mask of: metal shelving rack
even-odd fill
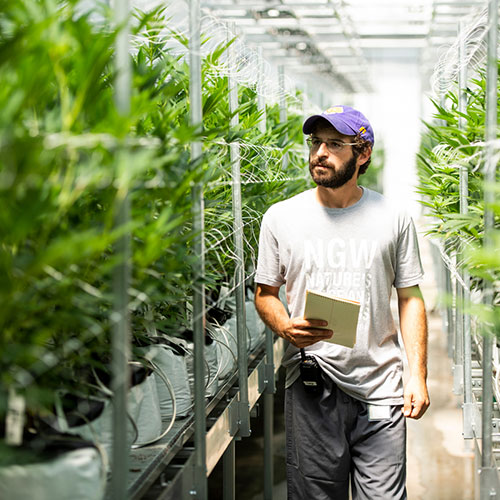
[[[245,315],[245,283],[242,212],[239,143],[232,143],[230,147],[232,178],[234,245],[237,264],[234,278],[235,288],[237,327],[237,370],[219,389],[216,395],[207,401],[205,395],[204,315],[205,311],[204,274],[204,209],[203,186],[196,182],[192,188],[193,209],[192,213],[193,227],[197,236],[193,249],[200,257],[194,270],[193,322],[194,340],[194,413],[181,420],[177,420],[163,439],[146,447],[129,450],[126,445],[126,378],[130,336],[130,323],[127,312],[126,284],[130,270],[128,258],[117,270],[116,287],[120,301],[115,307],[119,317],[115,329],[113,349],[116,353],[114,368],[114,417],[113,464],[107,497],[119,499],[208,499],[207,478],[219,461],[223,459],[224,500],[235,499],[235,440],[250,436],[250,413],[262,396],[264,412],[264,490],[266,499],[272,499],[273,477],[273,411],[276,373],[280,366],[287,343],[267,329],[259,345],[249,354],[247,350],[247,331]],[[202,128],[202,95],[200,41],[200,0],[190,0],[189,8],[190,121],[194,128]],[[116,24],[122,27],[117,43],[117,65],[121,70],[117,88],[117,109],[125,114],[130,104],[130,70],[126,64],[129,54],[127,19],[130,11],[128,0],[119,0],[115,6]],[[229,78],[230,109],[234,112],[238,106],[238,84]],[[191,144],[191,158],[193,162],[202,155],[202,143],[198,141]],[[130,236],[126,235],[115,252],[128,256]],[[121,218],[116,223],[123,224],[128,218],[126,198],[118,212]],[[286,100],[281,100],[281,115],[286,116]],[[238,114],[233,114],[232,126],[238,125]],[[265,129],[265,112],[258,127]],[[266,110],[260,95],[259,108]],[[284,94],[284,78],[280,85]]]
[[[195,416],[191,415],[185,419],[178,421],[164,439],[152,446],[132,451],[130,458],[131,474],[128,481],[128,494],[131,499],[173,499],[202,498],[196,490],[195,465],[196,456],[194,439],[195,425]],[[241,393],[238,373],[235,373],[219,390],[206,406],[206,474],[209,475],[222,457],[224,461],[224,498],[235,498],[234,483],[233,445],[235,440],[241,437],[240,405]],[[273,395],[275,388],[275,376],[285,349],[285,341],[280,338],[273,338],[272,333],[267,330],[266,337],[249,357],[248,374],[246,379],[249,398],[248,402],[249,412],[253,409],[262,396]],[[272,487],[272,475],[264,467],[264,482],[267,488]],[[272,421],[264,416],[265,425],[270,426],[267,433],[272,438]],[[272,443],[265,442],[264,455],[272,453]],[[271,361],[266,348],[270,339],[273,346]]]
[[[476,498],[482,500],[500,498],[500,390],[498,380],[500,376],[500,364],[493,362],[494,356],[499,357],[500,347],[494,340],[494,334],[487,325],[476,323],[463,305],[471,302],[470,280],[467,273],[459,269],[455,262],[460,259],[460,248],[454,257],[447,256],[445,251],[441,250],[444,264],[440,288],[453,301],[443,311],[443,319],[448,338],[448,353],[453,359],[454,384],[453,393],[463,396],[463,438],[473,442],[475,453],[477,476]],[[497,160],[494,155],[493,143],[497,138],[497,83],[498,79],[497,58],[498,34],[498,0],[490,0],[488,4],[488,37],[486,107],[486,119],[484,167],[485,183],[494,184],[496,177]],[[459,104],[461,113],[466,111],[466,97],[463,91],[467,86],[467,68],[465,43],[462,36],[459,50]],[[489,207],[493,201],[493,193],[486,189],[485,196],[485,231],[484,242],[485,246],[492,246],[491,235],[494,226],[493,215]],[[460,213],[468,214],[468,201],[467,169],[463,165],[460,169]],[[485,304],[493,304],[493,290],[491,284],[486,284],[482,299]],[[460,29],[463,33],[465,27],[463,22]]]

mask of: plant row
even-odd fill
[[[478,300],[482,297],[486,286],[493,289],[493,304],[487,304],[483,307],[472,306],[472,310],[498,333],[500,324],[498,308],[500,301],[500,261],[498,251],[500,247],[500,205],[497,201],[487,204],[485,195],[489,190],[490,198],[497,200],[500,189],[500,179],[497,172],[494,184],[485,182],[485,163],[488,146],[485,142],[486,102],[486,71],[483,67],[470,81],[466,89],[451,89],[440,102],[432,101],[435,108],[434,122],[425,124],[426,128],[418,157],[419,189],[427,213],[432,219],[428,233],[440,240],[444,251],[461,273],[466,272],[471,278],[471,288]],[[468,187],[465,198],[467,210],[460,208],[460,169],[465,170]],[[489,228],[485,239],[485,211],[492,213],[494,221],[493,228]],[[495,142],[492,147],[494,161],[498,167],[500,149]],[[459,92],[465,93],[466,109],[460,112]],[[500,101],[497,112],[500,120]]]
[[[134,13],[131,24],[135,43],[130,60],[132,71],[130,111],[124,116],[117,111],[114,50],[117,33],[107,6],[95,7],[89,14],[81,11],[78,0],[0,0],[0,303],[0,422],[4,425],[10,393],[21,395],[26,402],[27,428],[36,431],[41,416],[55,414],[54,404],[62,400],[63,411],[71,411],[74,400],[63,395],[90,396],[98,391],[95,386],[110,379],[112,313],[114,296],[113,271],[125,259],[115,246],[123,235],[131,235],[131,281],[128,293],[132,331],[133,359],[139,359],[142,347],[151,342],[151,333],[190,339],[193,267],[200,258],[194,251],[192,188],[197,184],[203,185],[205,232],[205,283],[208,320],[232,313],[217,309],[234,287],[235,255],[233,238],[231,142],[240,143],[246,286],[252,288],[261,216],[270,205],[307,188],[310,182],[304,153],[300,94],[287,96],[287,121],[281,123],[279,103],[266,102],[265,117],[259,109],[256,88],[240,84],[238,110],[230,112],[228,79],[221,71],[231,42],[222,43],[202,59],[203,127],[193,127],[190,123],[188,40],[169,26],[163,9]],[[126,197],[130,204],[129,221],[117,224],[117,211]],[[383,155],[370,166],[368,184],[376,183]],[[202,141],[203,157],[191,159],[190,143]],[[239,115],[238,126],[229,126],[235,112]],[[260,131],[259,123],[265,119],[265,132]]]
[[[191,189],[196,182],[204,185],[206,236],[206,284],[208,309],[217,300],[222,285],[231,290],[234,271],[233,225],[229,143],[240,140],[246,268],[250,278],[255,261],[256,241],[261,215],[271,203],[303,189],[306,183],[299,115],[290,111],[287,123],[280,123],[278,104],[266,104],[266,133],[260,133],[256,89],[246,86],[239,86],[239,126],[231,128],[227,78],[217,73],[217,67],[229,44],[222,45],[203,59],[203,130],[192,127],[189,120],[189,69],[186,56],[171,51],[172,41],[187,48],[188,40],[168,27],[161,10],[134,13],[133,30],[143,40],[131,56],[132,80],[130,111],[125,117],[116,112],[114,46],[117,33],[110,20],[110,13],[103,6],[97,23],[91,15],[77,12],[77,1],[13,1],[1,0],[0,5],[0,221],[0,330],[1,375],[0,418],[6,415],[9,388],[25,397],[29,417],[52,412],[56,392],[92,393],[94,372],[109,376],[111,315],[113,299],[112,272],[123,258],[113,245],[124,234],[130,234],[132,279],[129,294],[134,348],[144,343],[148,324],[177,337],[190,328],[189,304],[192,296],[192,266],[199,257],[193,250]],[[126,195],[130,202],[130,220],[125,224],[116,224],[117,208]],[[189,144],[195,140],[203,141],[203,158],[191,160]],[[281,168],[284,153],[289,157],[286,172]],[[288,97],[290,109],[297,97]]]

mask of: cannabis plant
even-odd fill
[[[495,259],[496,252],[492,245],[484,247],[484,214],[485,210],[484,195],[486,189],[492,189],[498,194],[499,177],[494,186],[485,185],[483,172],[484,168],[485,148],[484,142],[486,113],[485,109],[486,75],[484,69],[470,83],[470,87],[465,90],[467,98],[467,107],[464,113],[460,113],[457,92],[452,90],[446,94],[443,105],[433,101],[435,107],[434,122],[426,124],[427,132],[422,139],[421,148],[418,158],[418,169],[420,180],[419,191],[422,195],[422,202],[433,221],[428,233],[443,240],[445,249],[449,256],[457,256],[457,261],[460,268],[467,271],[472,278],[472,287],[479,291],[483,289],[487,280],[495,288],[494,303],[498,305],[500,268]],[[468,206],[468,214],[460,214],[460,168],[467,171],[468,191],[466,199]],[[494,242],[498,242],[500,220],[498,207],[494,205],[489,209],[494,210],[495,228],[491,237]],[[481,313],[483,320],[498,324],[498,319],[495,315],[495,308],[488,308]]]

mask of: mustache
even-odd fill
[[[314,161],[316,162],[311,162],[310,165],[311,167],[320,166],[326,168],[332,168],[332,167],[329,163],[320,161]]]

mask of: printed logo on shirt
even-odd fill
[[[303,267],[306,278],[306,285],[307,289],[322,291],[347,299],[359,301],[362,305],[362,318],[368,313],[369,290],[372,279],[370,271],[376,255],[379,245],[378,241],[363,239],[350,239],[332,238],[328,240],[304,240]]]
[[[304,240],[304,259],[305,269],[323,269],[327,268],[334,269],[362,269],[366,270],[371,267],[378,248],[378,241],[362,239],[352,239],[346,240],[339,238],[333,238],[327,241],[321,239],[315,240]]]

